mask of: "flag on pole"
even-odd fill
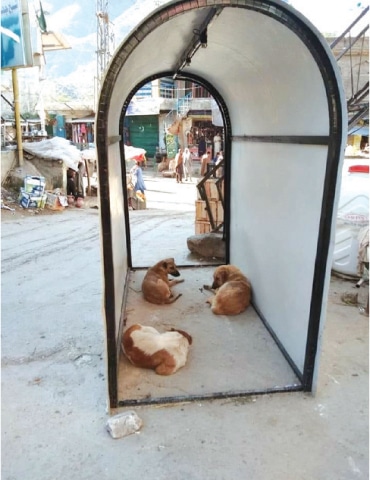
[[[39,13],[37,16],[38,23],[42,33],[46,33],[47,31],[47,26],[45,18],[44,13],[41,2],[41,0],[40,1],[39,5],[40,5]]]

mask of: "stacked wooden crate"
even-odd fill
[[[218,226],[224,222],[224,212],[222,203],[219,199],[219,195],[216,183],[217,179],[208,179],[205,184],[205,190],[215,225]],[[206,201],[202,200],[198,191],[198,197],[195,203],[196,210],[195,227],[195,234],[202,234],[211,232],[212,228],[208,212],[206,208]]]

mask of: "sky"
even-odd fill
[[[79,0],[79,2],[64,0],[62,8],[60,0],[42,0],[42,4],[48,29],[53,31],[60,32],[71,46],[71,50],[49,52],[45,54],[47,78],[62,78],[60,82],[66,85],[70,84],[83,83],[89,89],[94,81],[93,77],[97,75],[97,61],[96,57],[97,41],[97,28],[96,1],[90,0]],[[165,1],[161,0],[109,0],[109,13],[111,29],[115,37],[116,48],[129,33],[149,12]],[[38,0],[34,2],[38,7]]]
[[[368,1],[350,0],[291,0],[287,2],[306,17],[322,33],[332,33],[339,34],[343,32],[349,25],[361,12],[369,3]]]
[[[85,75],[84,70],[90,59],[96,69],[96,56],[95,52],[97,39],[96,31],[97,27],[96,12],[96,2],[91,0],[81,0],[77,2],[65,0],[62,8],[60,0],[41,0],[46,16],[48,27],[62,33],[67,39],[71,45],[73,50],[64,57],[66,52],[57,52],[52,54],[66,60],[70,66],[69,74],[73,74],[80,78]],[[331,33],[340,34],[360,13],[369,1],[351,0],[288,0],[287,3],[299,11],[312,22],[321,33]],[[161,0],[109,0],[109,14],[115,36],[115,46],[117,47],[130,31],[152,10],[165,2]],[[53,77],[60,69],[60,65],[58,62],[49,73]],[[85,60],[83,55],[86,51]]]
[[[94,84],[97,73],[97,60],[96,56],[97,42],[97,31],[96,0],[80,0],[76,2],[72,0],[41,0],[47,24],[48,29],[62,34],[72,48],[68,50],[45,53],[46,66],[45,71],[46,79],[51,81],[49,88],[58,88],[54,96],[59,98],[64,89],[67,95],[71,85],[78,86],[82,98],[89,96]],[[286,0],[286,2],[305,16],[323,34],[341,34],[368,4],[368,0]],[[139,23],[154,9],[166,2],[162,0],[109,0],[108,12],[115,38],[116,49],[134,27]],[[38,10],[40,0],[29,0],[30,10],[34,8]],[[53,80],[55,85],[50,87]]]
[[[90,34],[95,38],[96,26],[96,18],[95,14],[96,2],[91,0],[81,0],[77,2],[65,0],[62,8],[60,0],[42,0],[43,9],[46,13],[48,27],[57,29],[74,39],[82,39]],[[286,2],[306,16],[322,33],[331,32],[338,33],[346,28],[352,19],[356,17],[364,7],[368,5],[368,1],[354,0],[287,0]],[[147,15],[149,11],[164,3],[164,0],[123,0],[109,0],[109,11],[110,19],[117,33],[117,37],[121,36],[129,31]],[[35,0],[36,7],[39,1]]]

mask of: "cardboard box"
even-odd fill
[[[24,191],[33,195],[34,196],[41,196],[44,194],[45,184],[45,178],[36,176],[27,175],[24,179]]]
[[[46,192],[46,197],[47,195],[46,202],[46,207],[52,210],[64,210],[65,206],[68,206],[68,201],[66,196],[60,195],[55,194],[51,192]]]
[[[44,208],[46,203],[47,196],[48,195],[44,194],[40,196],[29,193],[22,191],[19,199],[20,205],[24,208]]]

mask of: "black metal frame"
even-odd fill
[[[101,218],[102,226],[104,275],[105,279],[104,306],[106,314],[106,321],[108,360],[108,378],[110,406],[114,408],[124,404],[117,399],[117,371],[118,365],[115,323],[113,257],[111,231],[111,221],[109,205],[108,162],[107,146],[119,139],[106,137],[106,124],[111,92],[121,67],[132,53],[136,46],[147,34],[172,17],[184,13],[188,10],[200,8],[240,8],[249,9],[271,17],[285,25],[297,35],[310,51],[317,64],[323,79],[327,95],[330,125],[329,137],[272,137],[244,136],[243,141],[267,141],[296,143],[307,142],[328,145],[328,152],[314,274],[304,366],[301,386],[293,385],[283,387],[277,391],[311,391],[313,379],[319,332],[327,258],[329,247],[338,169],[338,160],[341,155],[342,124],[341,120],[343,115],[340,93],[333,67],[321,42],[308,26],[283,5],[277,5],[268,0],[240,0],[236,3],[231,0],[204,0],[200,1],[180,0],[157,10],[145,23],[145,29],[142,25],[132,32],[113,59],[106,75],[99,100],[96,127],[96,139],[98,155]],[[186,75],[187,78],[206,87],[219,104],[224,120],[225,130],[225,159],[231,158],[231,124],[226,105],[216,91],[203,79],[193,75]],[[261,392],[218,392],[203,396],[179,397],[160,399],[160,403],[179,402],[186,401],[272,393],[275,389],[267,389]],[[230,231],[230,184],[231,161],[225,161],[225,216],[224,235],[228,240]],[[142,85],[151,79],[147,78],[139,84],[125,101],[121,118],[122,126],[125,111],[133,95]],[[152,79],[180,73],[176,70],[169,72],[161,72]],[[131,269],[130,235],[127,239],[127,249]],[[123,198],[127,221],[128,211],[127,198]],[[229,263],[229,245],[227,241],[227,254],[226,263]],[[133,400],[131,406],[145,403]],[[157,403],[152,398],[149,403]],[[122,178],[123,186],[127,179]],[[122,171],[125,177],[125,166]]]
[[[124,120],[127,110],[132,99],[136,92],[144,85],[151,81],[165,77],[170,77],[173,73],[167,71],[146,78],[137,85],[130,93],[124,103],[120,119],[121,144],[120,149],[122,157],[121,159],[122,169],[122,184],[125,198],[124,201],[124,208],[126,213],[125,217],[126,237],[126,246],[128,254],[128,265],[130,269],[137,268],[132,264],[131,241],[128,202],[127,198],[126,173],[126,164],[124,155],[123,136]],[[225,147],[224,152],[225,159],[231,156],[230,148],[232,135],[230,118],[226,104],[216,89],[208,82],[202,78],[192,74],[186,75],[178,75],[176,78],[190,80],[205,88],[215,100],[221,112],[224,122]],[[205,198],[207,211],[210,216],[212,229],[216,229],[215,224],[208,200],[204,190],[204,184],[206,179],[210,178],[210,174],[207,173],[200,183],[200,195]],[[224,215],[226,219],[230,218],[229,212],[225,212],[225,208],[227,208],[229,203],[226,199],[230,195],[228,191],[228,182],[225,182],[224,188],[225,192],[225,199],[220,188],[217,184],[217,188],[224,208]],[[228,238],[229,225],[228,221],[222,223],[223,231],[223,239]],[[229,247],[226,241],[226,255],[225,262],[229,263]]]
[[[256,396],[277,393],[285,393],[298,392],[303,390],[302,385],[291,385],[283,387],[273,387],[268,389],[258,390],[246,390],[240,391],[234,390],[230,391],[214,392],[206,394],[177,396],[153,398],[133,399],[118,401],[118,407],[128,407],[137,406],[165,404],[188,403],[196,401],[201,401],[225,399],[236,399],[251,396]]]
[[[209,200],[206,192],[205,185],[208,179],[213,178],[219,168],[223,168],[224,164],[224,159],[218,164],[213,166],[213,168],[208,171],[201,181],[197,184],[197,188],[200,196],[203,201],[205,201],[206,210],[208,215],[212,231],[212,232],[216,232],[223,229],[224,223],[225,222],[221,222],[218,226],[215,222]],[[220,200],[224,209],[225,205],[224,196],[222,190],[222,185],[224,182],[224,175],[216,179],[215,184],[217,189],[219,202]]]

